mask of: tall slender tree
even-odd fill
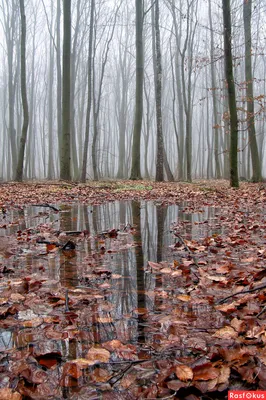
[[[136,27],[135,25],[136,33],[136,75],[135,108],[134,129],[133,136],[132,159],[132,163],[130,179],[134,180],[141,179],[140,158],[140,154],[141,132],[142,128],[143,106],[143,96],[144,74],[144,64],[143,41],[143,20],[144,16],[143,9],[143,0],[135,0],[136,18]]]
[[[71,150],[71,137],[70,133],[71,129],[70,112],[70,103],[71,81],[70,67],[71,63],[71,0],[64,0],[63,6],[64,26],[63,49],[63,59],[62,100],[62,142],[60,164],[60,179],[67,180],[71,180],[71,170],[70,166]]]
[[[217,94],[215,66],[215,48],[214,35],[212,17],[212,9],[211,0],[209,0],[209,13],[210,35],[210,56],[211,62],[210,66],[211,70],[211,75],[212,97],[213,106],[214,138],[214,148],[215,170],[216,178],[219,179],[221,178],[221,172],[219,156],[219,144],[220,124],[218,118]]]
[[[154,26],[155,38],[155,61],[155,93],[156,111],[157,133],[157,144],[156,167],[156,181],[163,181],[164,178],[163,173],[164,149],[163,137],[162,122],[162,68],[161,55],[160,36],[159,13],[159,1],[155,0]]]
[[[23,170],[25,149],[29,122],[29,116],[27,94],[26,71],[26,20],[25,11],[24,0],[20,0],[19,5],[20,3],[21,27],[21,94],[23,110],[23,124],[18,157],[18,162],[16,170],[16,175],[15,180],[21,182],[23,178]]]
[[[222,0],[223,10],[224,36],[224,45],[225,67],[225,76],[227,83],[228,97],[230,117],[230,185],[233,187],[239,187],[238,170],[238,122],[236,102],[235,84],[234,79],[232,56],[232,40],[231,17],[231,13],[230,0]]]
[[[253,84],[252,61],[251,23],[252,7],[252,0],[243,0],[243,17],[244,21],[245,43],[245,69],[246,91],[247,114],[248,130],[248,134],[251,153],[252,166],[253,172],[252,180],[255,182],[259,182],[261,179],[261,169],[256,136],[255,124],[254,113],[254,103]]]
[[[94,20],[95,4],[95,0],[91,0],[90,19],[89,38],[88,61],[88,86],[87,105],[86,118],[85,133],[85,137],[83,157],[81,175],[81,182],[85,182],[86,180],[87,169],[88,149],[89,142],[90,124],[90,120],[92,101],[92,68],[93,46]]]

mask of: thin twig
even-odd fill
[[[230,298],[237,296],[241,294],[245,294],[254,292],[258,290],[266,288],[266,284],[252,289],[242,291],[228,296],[223,299],[218,301],[216,304],[221,304],[223,303]]]
[[[262,310],[256,315],[256,318],[259,318],[266,310],[266,306],[264,306]]]
[[[35,207],[44,207],[49,208],[57,212],[58,212],[61,210],[57,208],[56,207],[51,205],[47,203],[43,203],[41,204],[30,204],[30,206]]]
[[[197,267],[199,267],[197,260],[190,248],[188,247],[181,235],[175,232],[174,233],[174,234],[180,241],[184,246],[186,250],[187,250],[194,262]]]
[[[193,253],[187,245],[182,237],[182,236],[175,232],[174,231],[175,236],[179,239],[184,246],[186,250],[187,250],[194,262],[197,268],[199,268],[199,266],[196,258]],[[199,281],[199,278],[197,274],[192,270],[191,269],[192,274],[196,277],[197,281]]]

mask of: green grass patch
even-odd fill
[[[154,188],[151,186],[147,186],[140,184],[136,185],[120,184],[122,185],[118,185],[118,187],[113,191],[116,192],[134,190],[138,191],[147,190],[151,190]]]

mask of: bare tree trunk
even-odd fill
[[[212,17],[211,0],[209,0],[209,20],[210,26],[211,44],[210,48],[211,60],[211,74],[212,96],[213,104],[214,134],[214,152],[215,166],[216,178],[219,179],[221,178],[221,173],[219,157],[219,140],[220,128],[220,124],[218,120],[218,114],[216,94],[217,93],[216,82],[215,68],[214,61],[215,63],[214,54],[215,50]]]
[[[9,157],[11,154],[12,168],[8,167],[9,172],[11,168],[11,172],[12,173],[8,172],[9,177],[15,177],[16,170],[17,166],[17,144],[16,140],[15,119],[15,110],[14,103],[15,105],[16,85],[16,74],[14,74],[14,69],[17,67],[14,67],[15,56],[15,39],[16,35],[17,15],[18,9],[15,4],[16,2],[13,0],[11,2],[11,11],[9,11],[9,7],[5,10],[4,17],[4,28],[6,41],[7,51],[8,77],[8,114],[9,118],[8,129],[8,139],[10,147]]]
[[[91,0],[90,21],[89,38],[88,61],[88,91],[87,108],[86,117],[85,136],[84,149],[82,166],[81,175],[81,179],[80,177],[81,182],[86,182],[87,169],[88,149],[89,140],[90,124],[90,120],[92,100],[92,64],[93,42],[94,19],[95,0]]]
[[[247,113],[248,132],[251,155],[253,174],[252,179],[255,183],[261,181],[261,168],[256,137],[255,125],[254,112],[254,103],[253,84],[253,80],[251,58],[251,54],[252,50],[251,45],[251,24],[252,4],[252,0],[243,0],[243,17],[244,21],[245,43],[245,71],[246,91]]]
[[[63,6],[64,24],[63,52],[63,77],[62,100],[63,98],[62,107],[62,149],[60,161],[60,179],[67,180],[71,180],[71,171],[70,167],[71,155],[71,137],[70,104],[71,78],[70,66],[71,64],[71,0],[64,0]]]
[[[54,108],[53,101],[53,95],[54,73],[54,48],[53,44],[52,37],[50,37],[50,41],[49,48],[50,52],[49,69],[49,73],[48,96],[48,165],[47,178],[49,179],[53,179],[54,177],[54,172],[53,151],[53,112],[54,114],[53,106]]]
[[[134,131],[133,135],[132,158],[132,163],[130,179],[134,180],[141,179],[140,160],[140,153],[141,131],[142,127],[143,105],[143,94],[144,72],[144,65],[143,42],[143,0],[135,0],[136,14],[136,83],[135,106]]]
[[[156,167],[156,172],[155,181],[164,181],[163,171],[164,151],[163,137],[162,124],[162,108],[161,104],[162,86],[162,69],[161,56],[160,39],[159,16],[159,4],[158,0],[156,0],[155,3],[154,24],[155,42],[155,66],[154,70],[155,74],[155,94],[156,110],[157,132],[157,144]]]
[[[56,20],[57,18],[56,27],[56,55],[57,77],[57,127],[58,143],[59,155],[59,159],[61,159],[62,134],[62,84],[61,61],[61,33],[60,35],[61,28],[60,23],[61,11],[60,0],[57,0],[57,13]]]
[[[236,103],[236,99],[234,78],[233,69],[232,54],[231,41],[232,37],[231,30],[231,17],[230,0],[222,0],[223,10],[224,34],[225,71],[225,75],[227,82],[228,96],[230,116],[230,181],[230,185],[233,187],[239,187],[238,172],[238,123]]]
[[[27,95],[26,72],[26,18],[25,13],[24,0],[20,0],[21,27],[21,92],[23,111],[23,124],[18,158],[18,162],[16,172],[16,176],[15,181],[21,182],[23,178],[23,169],[25,149],[28,128],[29,122],[29,117]]]

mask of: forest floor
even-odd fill
[[[164,399],[227,399],[228,390],[266,390],[266,186],[262,184],[241,183],[239,190],[230,188],[227,181],[197,181],[192,184],[182,183],[159,183],[144,181],[111,181],[77,184],[58,182],[0,183],[0,400],[40,399],[103,400]],[[151,261],[142,266],[142,273],[155,284],[145,295],[150,298],[149,306],[134,308],[119,321],[112,301],[122,276],[108,265],[107,253],[135,251],[134,236],[140,236],[133,224],[120,233],[118,228],[92,235],[88,230],[75,231],[57,230],[56,221],[64,212],[63,206],[75,204],[95,206],[116,201],[152,201],[158,208],[181,204],[186,215],[200,214],[206,208],[214,210],[212,220],[177,221],[171,228],[173,232],[172,259]],[[75,269],[76,279],[84,285],[64,285],[53,271],[58,265]],[[192,238],[184,234],[186,225],[213,227],[215,221],[215,233]],[[125,339],[132,325],[142,332],[138,340]],[[32,226],[26,223],[30,207],[36,207],[36,220]],[[130,245],[124,245],[126,236],[132,236],[133,240]]]

